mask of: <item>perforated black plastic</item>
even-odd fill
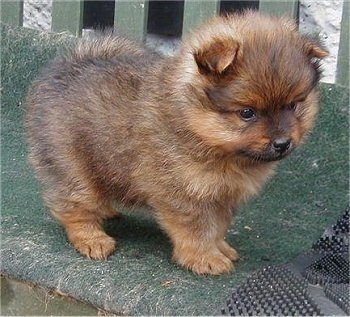
[[[302,275],[307,279],[309,283],[314,284],[325,285],[328,283],[334,283],[338,284],[343,283],[349,283],[349,262],[340,255],[336,254],[327,254],[306,268]]]
[[[327,297],[335,303],[349,316],[350,314],[350,298],[349,300],[350,289],[349,284],[328,284],[327,286],[326,284],[324,291]]]
[[[317,251],[336,254],[348,254],[349,250],[349,214],[350,208],[348,207],[343,214],[338,220],[336,224],[329,227],[325,231],[321,238],[317,242],[313,244],[312,248]]]
[[[227,308],[222,310],[223,315],[238,316],[246,315],[251,316],[311,316],[322,315],[320,310],[308,294],[307,289],[307,283],[305,280],[298,278],[285,266],[279,266],[275,267],[267,267],[251,275],[243,284],[233,291],[231,298],[227,300]]]
[[[335,224],[327,228],[321,238],[312,245],[312,249],[302,254],[289,266],[283,266],[267,267],[254,273],[241,285],[233,291],[231,298],[227,300],[226,305],[221,314],[235,316],[284,316],[297,315],[301,316],[324,315],[323,311],[319,308],[319,303],[328,314],[343,314],[338,311],[350,316],[349,259],[349,215],[350,207],[347,207],[342,215]],[[310,291],[314,289],[319,289],[320,285],[325,293]]]
[[[333,231],[335,235],[336,235],[344,233],[349,233],[349,221],[350,207],[346,208],[346,209],[344,213],[339,219],[336,224],[332,226]]]
[[[334,283],[338,284],[345,283],[349,283],[349,212],[350,208],[348,206],[335,224],[326,229],[322,237],[317,242],[313,244],[313,249],[319,253],[320,257],[310,265],[309,264],[301,274],[312,284],[325,285],[329,283]]]
[[[327,237],[322,237],[314,244],[313,245],[313,249],[325,252],[331,252],[335,253],[340,254],[346,251],[349,247],[348,242],[344,237],[336,236],[325,236]]]

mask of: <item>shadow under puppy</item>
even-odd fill
[[[248,11],[243,14],[214,18],[199,28],[183,44],[174,57],[160,57],[125,39],[108,34],[81,41],[67,54],[54,60],[35,82],[28,96],[25,120],[29,150],[29,161],[42,185],[44,202],[65,229],[69,240],[80,253],[94,259],[106,259],[115,249],[116,242],[104,232],[101,226],[102,220],[117,216],[112,204],[116,200],[128,206],[148,206],[173,243],[173,258],[181,265],[199,274],[218,274],[228,272],[233,268],[232,261],[238,260],[238,254],[225,240],[225,235],[237,206],[256,193],[272,174],[277,161],[285,157],[301,143],[313,124],[317,109],[317,84],[320,78],[319,59],[324,58],[328,53],[312,40],[300,35],[294,22],[286,18],[275,18]]]

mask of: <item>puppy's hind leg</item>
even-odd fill
[[[82,209],[76,209],[78,210],[67,211],[63,213],[56,213],[52,211],[54,215],[64,227],[66,231],[69,240],[75,248],[78,251],[89,258],[99,260],[104,260],[115,251],[116,245],[115,240],[104,232],[101,225],[101,219],[92,215],[90,211]]]
[[[85,201],[78,202],[75,195],[74,203],[66,198],[64,199],[56,197],[54,205],[52,202],[52,195],[48,205],[53,215],[63,226],[67,234],[68,239],[77,251],[91,259],[102,260],[106,259],[115,251],[116,245],[116,241],[105,233],[102,227],[102,223],[104,219],[112,218],[113,214],[112,207],[100,204],[94,201],[88,202],[85,195]],[[48,201],[46,194],[45,201]],[[115,213],[116,217],[119,214]]]

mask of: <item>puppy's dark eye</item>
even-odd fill
[[[295,111],[297,107],[297,102],[292,102],[294,103],[289,103],[291,104],[287,105],[287,109],[293,111]]]
[[[250,108],[244,108],[246,109],[242,109],[239,113],[241,117],[244,121],[253,121],[256,117],[256,113]]]

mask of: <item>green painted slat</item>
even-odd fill
[[[283,0],[279,1],[267,0],[260,0],[259,3],[259,10],[260,12],[279,16],[286,15],[291,17],[295,19],[297,19],[298,15],[298,0]]]
[[[148,8],[148,1],[144,0],[131,0],[127,1],[123,0],[116,0],[115,3],[114,28],[118,33],[126,36],[134,38],[135,40],[144,41],[147,30]]]
[[[52,7],[52,31],[57,32],[69,31],[71,33],[76,36],[81,36],[82,31],[83,19],[83,1],[81,0],[61,1],[63,0],[53,0]]]
[[[202,22],[211,17],[219,13],[220,7],[220,1],[216,0],[203,1],[193,0],[185,0],[184,6],[183,23],[182,35],[185,36],[188,34]]]
[[[341,26],[340,43],[338,54],[336,81],[339,84],[349,87],[349,14],[350,8],[349,1],[344,0],[343,5],[343,9]]]
[[[0,12],[1,10],[0,18],[1,22],[15,26],[22,26],[23,24],[23,1],[15,1],[17,0],[9,1],[4,1],[2,0],[0,4]]]

